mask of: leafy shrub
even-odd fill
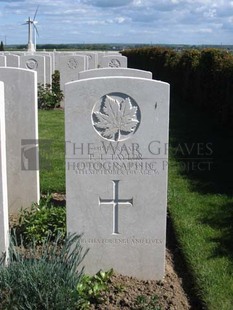
[[[64,96],[63,93],[60,88],[60,72],[57,70],[55,70],[52,76],[52,92],[56,95],[57,101],[57,102],[60,106],[60,103],[63,99]]]
[[[186,104],[197,105],[202,109],[206,111],[221,124],[233,128],[232,122],[233,114],[233,54],[226,50],[210,48],[202,49],[189,49],[180,51],[176,51],[171,48],[157,47],[143,48],[125,50],[121,53],[128,58],[128,66],[139,69],[152,71],[154,78],[168,82],[171,86],[171,96],[177,96],[178,100],[183,100]]]
[[[52,76],[52,87],[49,83],[44,86],[43,84],[38,84],[38,108],[47,110],[52,109],[59,107],[61,102],[63,99],[63,93],[60,89],[60,74],[58,70],[56,70]]]
[[[31,245],[30,249],[25,250],[22,246],[15,247],[16,240],[12,240],[9,251],[9,263],[7,267],[0,265],[0,308],[11,310],[33,310],[37,309],[44,310],[72,310],[77,309],[76,307],[79,297],[75,288],[79,282],[83,273],[83,269],[77,271],[78,267],[87,253],[82,254],[82,248],[80,244],[80,236],[76,235],[69,235],[62,244],[59,234],[51,244],[50,238],[46,239],[39,248],[35,246],[34,241]]]
[[[42,84],[38,84],[38,108],[41,109],[49,110],[50,109],[54,109],[58,104],[56,96],[53,92],[50,84],[46,84],[45,86]]]
[[[39,205],[34,203],[31,208],[25,209],[21,209],[19,217],[19,223],[11,230],[15,230],[17,235],[22,235],[23,240],[25,244],[29,243],[33,240],[38,244],[43,243],[49,236],[52,241],[56,237],[59,232],[61,239],[65,237],[66,233],[66,211],[64,206],[54,206],[51,202],[51,197],[47,195],[47,198],[41,200]]]

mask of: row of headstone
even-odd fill
[[[91,249],[83,263],[86,273],[95,274],[99,269],[107,270],[111,268],[122,274],[146,280],[163,279],[165,266],[167,186],[169,97],[169,84],[151,79],[151,72],[131,69],[96,69],[79,73],[79,80],[65,84],[65,129],[66,151],[66,188],[67,210],[67,232],[83,234],[81,241],[82,247]]]
[[[16,67],[25,66],[24,61],[21,65],[21,58],[26,56],[29,59],[37,59],[33,57],[42,56],[51,58],[52,67],[52,71],[59,70],[61,66],[60,61],[60,57],[65,57],[72,58],[72,56],[85,56],[87,60],[86,61],[86,65],[87,69],[94,69],[100,67],[127,67],[127,58],[119,53],[114,53],[116,54],[111,53],[101,52],[35,52],[37,53],[15,52],[10,53],[6,52],[1,54],[0,55],[3,60],[4,58],[4,63],[6,63],[6,66],[12,67]],[[29,66],[30,68],[30,63]],[[24,67],[27,68],[29,67]]]
[[[79,79],[65,84],[65,120],[66,168],[67,232],[83,234],[81,240],[82,247],[91,249],[83,263],[86,273],[93,274],[100,269],[107,270],[111,268],[120,273],[146,280],[160,279],[164,276],[165,262],[167,187],[169,98],[169,84],[151,79],[151,73],[139,70],[122,68],[92,70],[79,73]],[[23,69],[0,67],[0,103],[1,107],[0,124],[0,222],[1,228],[0,252],[6,252],[8,241],[8,212],[17,212],[20,207],[26,207],[39,200],[38,139],[37,99],[37,72]]]
[[[3,55],[0,55],[0,67],[12,67],[30,69],[28,70],[36,71],[38,76],[38,83],[45,85],[50,84],[51,86],[52,78],[52,73],[56,70],[60,70],[60,80],[61,90],[64,91],[64,87],[65,83],[73,80],[77,80],[79,72],[91,69],[108,67],[113,68],[127,68],[127,59],[125,56],[121,56],[119,53],[111,54],[107,54],[103,52],[94,53],[94,52],[81,53],[57,52],[53,53],[39,52],[32,54],[16,52],[13,54],[7,52]]]
[[[40,55],[23,55],[7,54],[5,55],[0,55],[0,67],[22,68],[37,72],[38,79],[38,83],[45,85],[46,84],[51,84],[52,72],[53,74],[52,67],[52,59],[50,56]]]

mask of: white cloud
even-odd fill
[[[91,5],[91,6],[104,7],[120,7],[125,6],[133,2],[133,0],[113,0],[115,1],[107,0],[81,0],[80,2],[84,4]]]
[[[0,36],[7,35],[9,43],[26,43],[26,28],[20,26],[29,16],[33,17],[38,4],[39,8],[37,18],[40,35],[37,43],[46,43],[87,42],[91,43],[100,42],[112,42],[113,34],[116,39],[123,42],[156,43],[186,43],[195,44],[208,42],[213,44],[221,42],[226,43],[232,43],[233,17],[233,1],[221,0],[115,0],[21,0],[4,1],[0,0],[0,10],[1,14],[0,25]]]
[[[203,16],[204,14],[204,17],[210,18],[212,18],[216,17],[216,9],[209,9],[208,11],[204,12]]]

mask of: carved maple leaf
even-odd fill
[[[95,127],[101,129],[101,135],[106,138],[115,140],[116,141],[120,140],[122,134],[125,135],[132,133],[136,127],[139,122],[137,118],[137,107],[132,106],[130,98],[126,98],[120,102],[117,100],[107,95],[106,95],[102,109],[103,113],[98,111],[93,113],[98,121],[94,123]]]

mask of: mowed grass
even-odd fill
[[[53,192],[65,193],[65,148],[64,125],[64,111],[60,110],[53,110],[49,111],[43,110],[39,110],[39,126],[40,160],[40,181],[41,193],[47,194]]]
[[[211,120],[209,116],[183,105],[174,104],[171,109],[170,140],[169,190],[168,195],[169,210],[178,241],[194,280],[196,293],[198,294],[208,310],[233,310],[233,305],[233,190],[232,174],[233,170],[233,134],[228,130],[221,130]]]
[[[232,180],[233,170],[232,158],[233,154],[232,134],[215,127],[211,120],[185,105],[179,105],[172,103],[170,130],[170,153],[168,203],[169,211],[180,247],[194,280],[194,289],[208,310],[233,310],[233,184]],[[65,192],[64,111],[54,110],[56,111],[39,111],[39,133],[41,141],[48,140],[51,147],[51,153],[48,158],[48,163],[52,165],[47,169],[42,165],[40,174],[41,182],[41,191],[45,193],[50,192]],[[201,162],[207,162],[208,164],[197,166]],[[46,145],[42,150],[48,150]],[[188,172],[187,166],[192,167]],[[193,167],[190,166],[194,162]]]
[[[206,308],[210,310],[215,310],[219,309],[226,310],[233,310],[233,274],[232,243],[233,231],[232,227],[233,213],[233,198],[224,195],[202,194],[193,191],[189,181],[179,175],[179,168],[175,165],[170,167],[169,178],[169,209],[180,247],[193,276],[196,285],[195,289],[201,300],[206,304]]]

